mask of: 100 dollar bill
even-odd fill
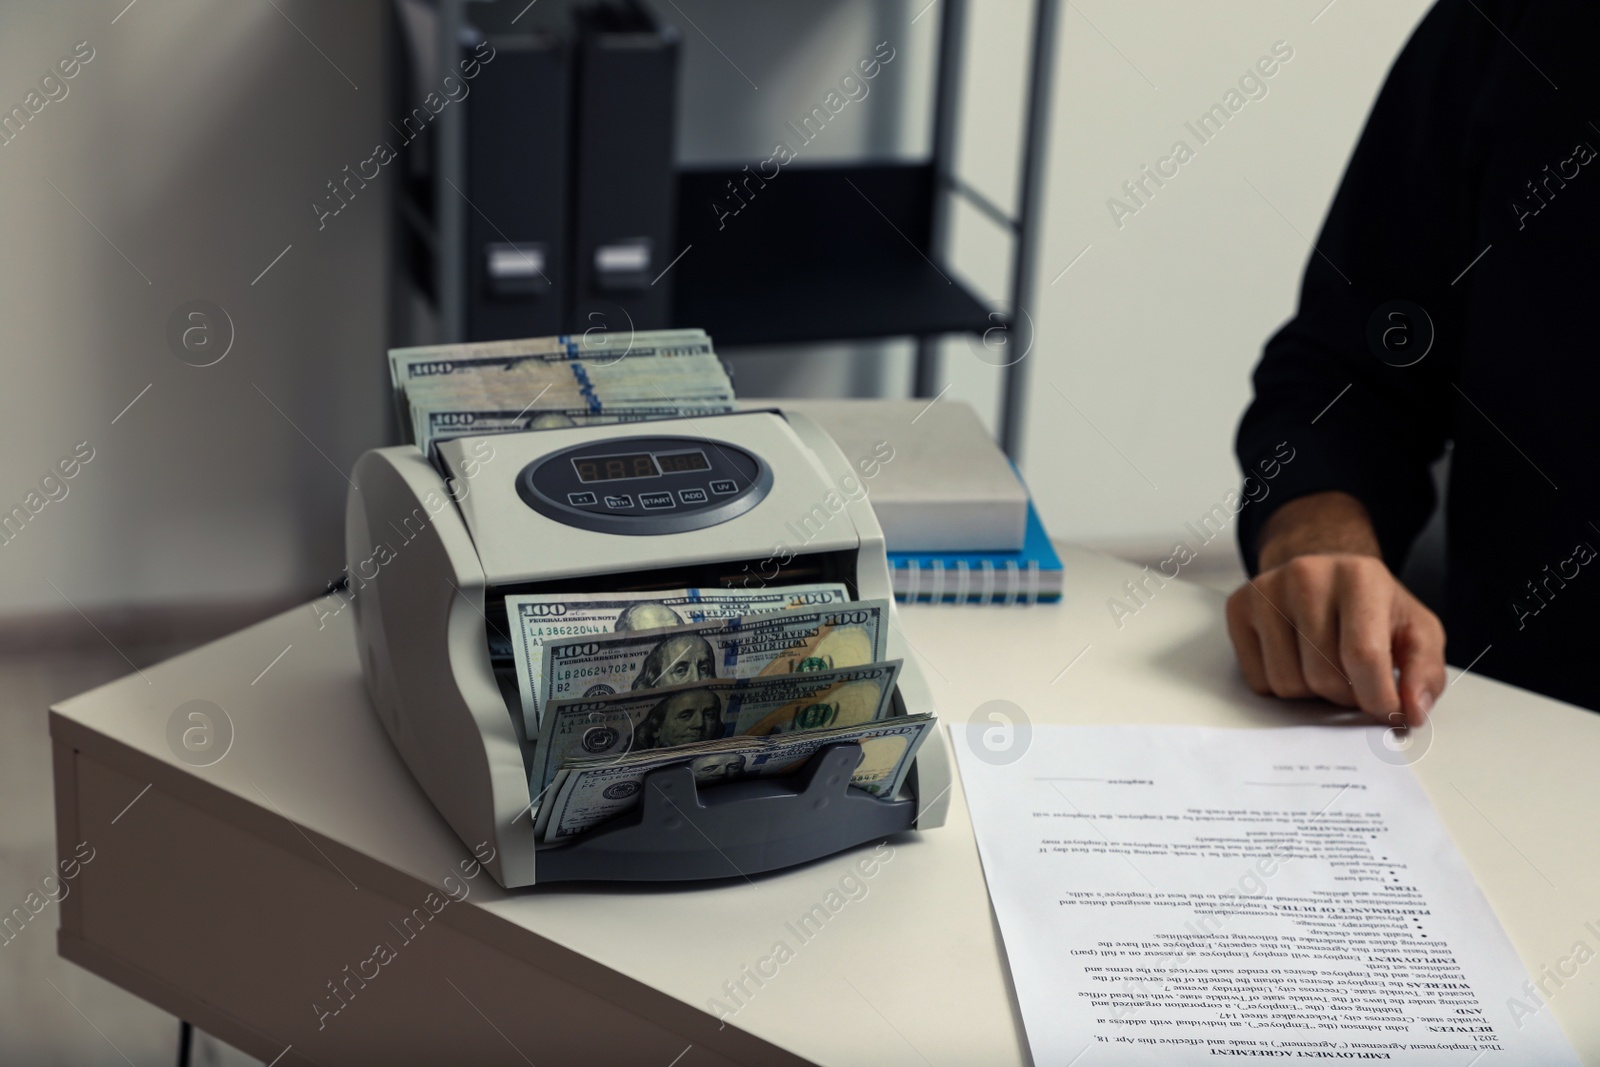
[[[530,786],[541,796],[563,763],[573,759],[620,758],[638,752],[722,739],[736,735],[759,736],[794,733],[856,725],[880,720],[888,713],[901,661],[892,661],[836,670],[690,683],[661,690],[635,691],[602,697],[550,702],[543,715]]]
[[[892,798],[899,790],[928,731],[936,725],[931,715],[896,716],[881,722],[822,731],[757,738],[738,737],[704,746],[631,755],[621,761],[572,761],[560,770],[552,801],[542,807],[535,833],[548,843],[565,841],[639,805],[647,773],[675,763],[688,762],[700,787],[751,777],[767,777],[795,772],[826,745],[843,742],[860,743],[864,756],[852,775],[851,784],[879,797]]]
[[[659,385],[673,396],[676,389],[693,388],[708,392],[728,393],[730,385],[726,372],[708,343],[703,342],[673,347],[639,346],[626,353],[549,352],[500,357],[464,357],[438,360],[416,359],[401,363],[396,369],[401,387],[412,403],[424,402],[431,397],[488,396],[512,395],[510,391],[547,385],[556,396],[566,392],[649,399],[649,390]],[[523,402],[535,399],[530,393]]]
[[[498,363],[502,366],[521,357],[535,356],[606,359],[648,348],[710,345],[710,338],[700,329],[642,331],[621,335],[606,332],[582,335],[565,335],[471,343],[447,344],[390,349],[388,353],[392,382],[396,389],[402,389],[413,379],[456,373],[458,369],[470,372],[470,368]]]
[[[681,403],[658,401],[653,403],[623,402],[618,404],[580,405],[510,409],[465,408],[454,405],[411,407],[414,442],[426,453],[432,443],[455,437],[604,424],[612,424],[729,413],[734,410],[732,402],[719,400],[687,400]]]
[[[841,583],[823,583],[768,587],[755,590],[729,589],[683,589],[652,591],[511,595],[505,600],[513,654],[527,735],[537,737],[539,718],[546,699],[541,648],[546,641],[588,635],[650,630],[793,608],[811,608],[849,603],[850,595]]]
[[[884,660],[889,616],[888,600],[867,600],[834,605],[739,616],[668,628],[546,641],[540,648],[541,676],[533,692],[535,708],[542,711],[548,701],[662,687],[715,678],[742,678],[865,665]]]
[[[672,330],[612,335],[600,329],[581,335],[392,349],[388,357],[398,412],[414,443],[426,450],[438,438],[477,433],[723,413],[730,410],[734,394],[728,375],[703,330]],[[475,430],[461,429],[464,416],[486,424]]]

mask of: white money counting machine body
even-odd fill
[[[698,790],[686,761],[651,773],[640,806],[563,845],[535,848],[529,779],[533,746],[524,732],[503,600],[510,593],[746,587],[837,581],[861,599],[893,599],[883,537],[864,492],[863,472],[822,431],[803,417],[763,412],[459,438],[440,444],[432,461],[413,445],[373,450],[357,461],[347,508],[349,580],[366,683],[373,704],[394,745],[434,804],[469,848],[493,844],[492,875],[506,888],[566,880],[664,881],[734,877],[801,863],[899,831],[943,825],[951,766],[940,730],[930,730],[898,797],[879,799],[848,784],[862,753],[858,744],[828,746],[789,779],[756,779]],[[887,656],[903,660],[891,714],[933,712],[931,695],[895,621],[887,634]]]

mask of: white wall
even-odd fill
[[[1114,546],[1130,553],[1170,547],[1187,521],[1208,509],[1239,481],[1230,446],[1262,343],[1293,311],[1301,271],[1340,175],[1387,67],[1428,5],[1421,1],[1238,0],[1227,4],[1156,0],[1127,4],[1088,0],[1064,10],[1054,102],[1050,175],[1035,314],[1039,329],[1033,360],[1023,464],[1047,525],[1059,537]],[[1202,146],[1185,129],[1280,39],[1295,53],[1268,83],[1267,97],[1247,103],[1212,142]],[[1195,157],[1119,229],[1105,204],[1146,163],[1154,165],[1180,137],[1197,149]],[[1068,273],[1051,282],[1086,246],[1089,250]]]
[[[366,158],[383,129],[377,4],[277,0],[279,4],[143,0],[120,14],[127,0],[0,5],[0,104],[17,105],[59,58],[87,39],[95,56],[0,154],[0,511],[20,503],[59,459],[87,440],[95,457],[0,553],[0,612],[69,611],[68,605],[249,599],[303,591],[338,574],[345,468],[382,433],[382,273],[385,206],[375,187],[318,231],[310,204],[344,165]],[[198,297],[225,307],[237,330],[232,351],[219,364],[200,370],[175,358],[164,335],[174,307]],[[290,244],[293,248],[257,283],[251,281]]]

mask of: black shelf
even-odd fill
[[[961,180],[956,167],[956,121],[960,98],[968,0],[945,0],[941,6],[929,159],[913,162],[790,163],[708,168],[671,167],[670,151],[645,154],[666,160],[656,190],[676,183],[676,235],[625,228],[629,237],[650,239],[649,270],[602,294],[553,302],[534,292],[498,294],[493,323],[474,311],[485,286],[479,273],[490,243],[548,244],[550,270],[563,286],[580,285],[586,266],[563,231],[568,187],[527,180],[538,168],[483,132],[483,116],[532,109],[528,121],[569,111],[573,73],[560,86],[514,78],[516,54],[575,48],[574,11],[591,0],[550,0],[534,7],[521,0],[390,0],[386,25],[392,60],[389,90],[395,115],[409,114],[433,86],[436,72],[456,68],[469,44],[487,36],[505,57],[473,86],[470,104],[445,107],[407,147],[393,213],[394,255],[390,256],[391,336],[395,345],[583,331],[591,326],[584,299],[627,311],[633,328],[702,327],[721,348],[913,338],[917,344],[913,393],[931,397],[940,391],[942,338],[955,333],[979,336],[1023,317],[1035,285],[1053,54],[1060,0],[1034,0],[1016,210],[1008,214]],[[1008,232],[1013,246],[1003,317],[948,270],[953,204],[969,202]],[[1026,394],[1028,362],[1004,366],[1000,426],[1001,447],[1015,456]],[[659,111],[672,93],[640,103],[641,123],[652,132],[671,130]],[[466,198],[488,176],[504,194],[487,207]],[[627,193],[594,199],[612,205],[607,222],[636,205]],[[663,39],[671,36],[672,11],[662,10]],[[549,153],[557,137],[528,135]],[[557,163],[569,186],[577,170]],[[647,286],[643,276],[665,267]]]
[[[931,164],[884,164],[825,167],[786,167],[763,183],[754,167],[679,171],[678,228],[681,258],[675,268],[672,325],[704,327],[720,347],[980,333],[994,325],[990,308],[928,256],[936,176]],[[739,190],[739,199],[729,189],[729,181]]]

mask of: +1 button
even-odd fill
[[[574,492],[568,494],[569,503],[574,506],[588,506],[596,504],[596,497],[595,493],[586,491],[587,492]]]

